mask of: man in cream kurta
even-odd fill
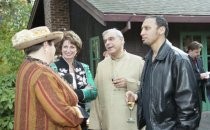
[[[134,55],[129,53],[124,50],[124,39],[120,31],[115,29],[109,29],[103,33],[104,42],[106,48],[110,55],[98,64],[95,80],[96,85],[98,89],[98,96],[96,100],[92,102],[91,106],[90,119],[90,124],[89,128],[95,130],[137,130],[136,113],[136,105],[134,108],[131,116],[135,119],[135,123],[128,123],[127,121],[130,115],[129,110],[127,104],[125,100],[125,95],[126,91],[130,90],[136,92],[139,88],[140,82],[140,78],[144,62],[141,57]]]

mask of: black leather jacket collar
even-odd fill
[[[166,39],[165,41],[160,48],[158,52],[158,54],[155,59],[158,60],[164,60],[170,51],[172,43],[170,42]],[[148,60],[149,56],[153,55],[152,54],[152,50],[150,50],[148,54],[145,56],[145,60]]]

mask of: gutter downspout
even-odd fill
[[[129,18],[127,22],[125,27],[120,31],[123,33],[124,33],[131,29],[131,18],[132,20],[133,16],[137,16],[136,15],[134,12]]]

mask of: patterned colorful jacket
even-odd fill
[[[97,90],[91,73],[88,65],[85,64],[75,60],[73,64],[74,68],[75,75],[77,87],[77,89],[75,89],[75,93],[76,92],[80,102],[79,106],[80,105],[85,108],[85,107],[84,103],[93,100],[97,97]],[[51,67],[52,68],[62,76],[63,76],[68,73],[69,73],[69,66],[67,62],[61,57],[59,57],[58,60],[50,65]]]
[[[78,100],[77,96],[75,93],[64,80],[49,67],[36,61],[25,60],[22,64],[17,75],[16,85],[15,108],[15,113],[14,130],[81,130],[80,124],[83,120],[82,114],[77,106]]]

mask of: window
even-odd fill
[[[94,37],[90,38],[89,42],[90,40],[90,68],[93,75],[94,76],[95,76],[95,72],[97,65],[100,60],[100,41],[99,36]]]

